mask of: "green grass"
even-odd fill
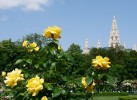
[[[93,100],[119,100],[119,97],[126,97],[128,96],[96,96],[98,97],[94,97]],[[128,97],[137,97],[137,95],[129,95]]]
[[[92,100],[119,100],[119,96],[101,96],[97,97],[93,97],[95,98]]]

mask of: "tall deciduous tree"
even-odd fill
[[[48,40],[40,34],[36,33],[32,33],[34,34],[25,35],[27,36],[23,37],[23,40],[26,40],[30,42],[35,42],[36,43],[41,47],[45,46]]]
[[[79,45],[73,43],[73,45],[72,43],[66,52],[73,57],[74,61],[76,62],[75,65],[73,65],[72,71],[75,75],[80,76],[84,74],[85,72],[85,70],[87,66],[84,66],[84,62],[85,62],[83,58],[82,51]]]
[[[81,54],[82,52],[82,51],[79,45],[72,43],[74,44],[71,44],[67,51],[68,53],[73,54]]]

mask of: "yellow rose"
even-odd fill
[[[37,44],[33,42],[34,43],[30,43],[29,45],[28,52],[32,52],[33,50],[37,51],[41,48],[38,46],[37,45]]]
[[[94,59],[93,58],[92,63],[95,69],[100,69],[101,63],[102,58],[103,60],[102,56],[96,56],[96,59]]]
[[[32,49],[28,49],[28,52],[32,52],[34,50]]]
[[[12,87],[16,86],[18,81],[24,80],[23,75],[22,73],[21,75],[21,70],[20,70],[16,68],[16,69],[11,72],[7,73],[6,80],[3,81],[6,83],[6,86],[11,86]]]
[[[44,96],[40,99],[43,100],[48,100],[46,96]]]
[[[61,50],[61,46],[58,46],[58,50]]]
[[[41,48],[37,46],[37,47],[33,49],[36,51],[37,51]]]
[[[3,78],[4,77],[6,76],[6,72],[3,71],[2,74]]]
[[[30,93],[32,93],[32,96],[36,96],[39,92],[39,91],[43,89],[43,87],[42,83],[44,83],[44,79],[39,79],[41,78],[37,76],[34,78],[30,78],[32,79],[28,80],[26,87],[29,88],[26,90]]]
[[[104,59],[102,56],[96,56],[96,59],[93,59],[92,62],[94,68],[97,69],[101,69],[105,70],[109,68],[110,66],[109,67],[110,61],[109,63],[109,58],[105,57]]]
[[[32,44],[31,42],[29,46],[33,48],[37,47],[37,44],[33,42]]]
[[[84,86],[86,89],[87,87],[88,86],[86,82],[86,78],[84,77],[82,77],[82,81],[81,82]]]
[[[93,82],[91,86],[89,86],[86,82],[86,78],[84,77],[82,77],[82,83],[86,89],[87,92],[89,92],[93,91],[95,85],[96,85],[94,81]]]
[[[24,41],[22,45],[24,47],[26,47],[28,45],[28,41]]]
[[[108,69],[110,66],[109,67],[110,61],[109,63],[109,58],[105,57],[102,61],[101,68],[104,70]]]
[[[86,88],[87,92],[89,92],[93,91],[96,84],[93,82],[91,86],[89,86]]]
[[[61,36],[61,28],[58,27],[58,26],[54,26],[52,27],[48,27],[48,28],[44,30],[43,36],[47,38],[50,38],[57,39],[61,37],[60,34]]]

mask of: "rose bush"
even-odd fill
[[[26,52],[28,52],[28,56],[27,57],[22,59],[18,59],[15,63],[16,69],[10,72],[2,72],[3,82],[5,83],[6,87],[5,91],[5,95],[8,95],[10,99],[19,100],[70,100],[78,99],[76,100],[88,99],[93,97],[94,90],[97,85],[99,81],[108,70],[110,66],[109,58],[105,57],[104,59],[102,56],[97,56],[95,60],[94,58],[92,61],[91,68],[93,63],[94,70],[91,70],[87,69],[88,73],[83,76],[79,77],[74,77],[74,72],[73,74],[72,70],[76,62],[74,60],[70,55],[63,51],[59,45],[59,43],[58,39],[61,38],[61,30],[62,29],[57,26],[52,26],[54,27],[48,27],[48,28],[44,30],[43,37],[48,38],[48,42],[42,50],[36,43],[30,43],[26,40],[25,39],[22,45],[25,49],[26,47]]]

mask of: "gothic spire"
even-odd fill
[[[137,48],[135,43],[132,50],[135,50],[136,52]]]
[[[120,45],[119,34],[119,30],[118,32],[117,26],[116,17],[114,15],[112,23],[112,29],[110,33],[109,46],[110,47],[116,48],[115,47]]]
[[[86,37],[85,45],[84,49],[82,53],[85,54],[89,54],[90,50],[88,46],[88,39]]]
[[[126,49],[126,45],[124,41],[124,46],[123,44],[124,49]]]
[[[98,49],[101,48],[101,44],[99,39],[98,42],[97,47]]]
[[[88,48],[88,39],[86,38],[85,44],[85,48]]]

